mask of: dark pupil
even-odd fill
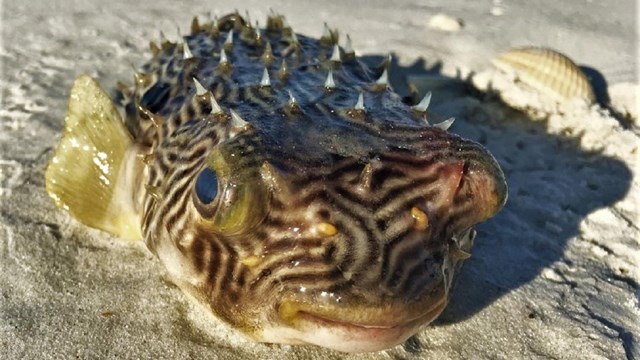
[[[197,196],[202,203],[206,204],[210,204],[216,197],[218,190],[218,180],[216,175],[214,171],[209,168],[204,168],[200,173],[196,181],[195,190]]]

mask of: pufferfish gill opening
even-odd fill
[[[439,315],[447,303],[454,277],[469,254],[475,234],[473,226],[495,215],[506,201],[507,190],[503,173],[494,158],[478,144],[447,132],[450,121],[431,126],[426,119],[429,96],[411,108],[388,86],[386,65],[377,76],[357,59],[348,37],[345,46],[339,46],[338,32],[327,28],[319,40],[296,34],[281,15],[271,14],[264,29],[254,25],[236,13],[202,24],[195,19],[190,33],[180,42],[151,43],[152,59],[135,75],[133,87],[118,84],[119,94],[113,101],[90,76],[80,76],[72,87],[64,134],[46,171],[46,189],[57,205],[85,224],[127,239],[141,239],[163,263],[174,282],[231,327],[260,342],[318,345],[346,352],[374,351],[389,348],[406,340]]]

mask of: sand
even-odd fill
[[[637,4],[632,1],[523,1],[356,1],[345,5],[340,1],[304,2],[177,2],[162,0],[147,3],[127,1],[22,1],[2,1],[0,141],[0,359],[39,358],[350,359],[640,359],[640,268],[638,74]],[[133,68],[148,58],[147,43],[162,31],[175,40],[177,25],[186,31],[192,15],[250,9],[252,18],[263,20],[271,7],[285,14],[297,33],[319,36],[324,21],[351,35],[357,54],[374,63],[393,51],[392,83],[401,92],[407,76],[422,80],[434,90],[433,111],[442,117],[457,117],[451,131],[479,141],[489,148],[503,166],[510,188],[508,205],[496,218],[480,226],[472,257],[464,267],[451,303],[441,318],[402,346],[372,354],[344,354],[309,346],[283,346],[252,343],[209,317],[164,278],[162,265],[142,247],[82,226],[55,207],[44,192],[43,170],[61,133],[69,88],[76,75],[87,72],[109,88],[118,80],[131,82]],[[559,104],[491,68],[490,59],[507,48],[525,45],[549,46],[569,55],[594,78],[602,104],[575,101]],[[456,80],[456,74],[473,75],[466,83]]]

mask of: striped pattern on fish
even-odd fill
[[[317,40],[294,33],[281,15],[271,14],[264,29],[254,27],[237,13],[200,25],[196,18],[183,42],[150,44],[153,57],[135,76],[133,86],[120,85],[114,104],[92,79],[82,75],[72,89],[64,136],[47,171],[47,189],[58,205],[86,224],[125,238],[144,240],[148,248],[162,261],[174,281],[225,322],[258,341],[282,343],[311,343],[343,351],[375,351],[403,342],[436,317],[446,305],[453,280],[465,258],[469,258],[474,235],[473,226],[495,215],[506,202],[506,184],[498,163],[480,145],[446,132],[452,121],[431,125],[427,120],[429,96],[413,107],[404,104],[388,85],[387,61],[376,74],[356,58],[349,40],[340,48],[338,32],[327,27],[323,36]],[[117,107],[123,109],[124,119],[120,118]]]

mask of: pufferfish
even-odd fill
[[[270,14],[263,29],[235,13],[201,24],[195,18],[189,35],[177,42],[150,43],[153,56],[135,75],[133,87],[120,83],[113,99],[89,76],[78,77],[71,90],[64,132],[46,171],[46,189],[57,205],[82,223],[125,239],[140,240],[163,264],[172,281],[221,320],[259,343],[312,344],[347,352],[379,351],[402,343],[438,316],[447,305],[454,279],[463,261],[469,257],[475,234],[473,226],[494,216],[504,205],[507,195],[506,180],[496,160],[480,145],[447,132],[451,120],[431,125],[427,119],[428,96],[413,107],[406,104],[388,85],[387,61],[377,72],[368,68],[355,56],[349,37],[341,47],[337,31],[326,28],[319,40],[296,34],[281,15]]]

